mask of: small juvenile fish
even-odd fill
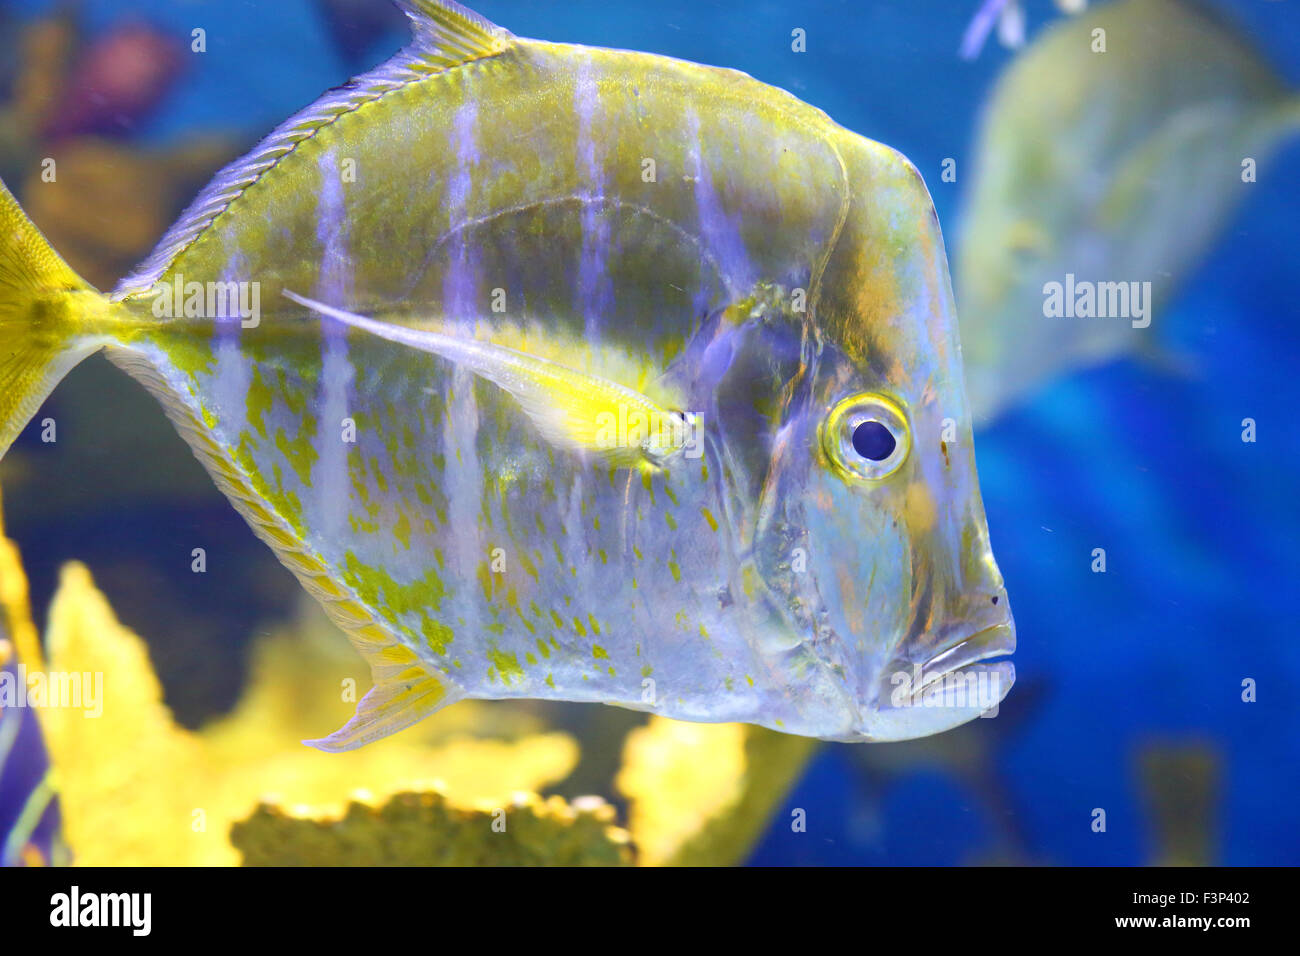
[[[1152,316],[1204,253],[1279,142],[1300,128],[1300,96],[1288,89],[1253,46],[1188,0],[1121,0],[1056,23],[1016,58],[998,83],[978,132],[974,184],[961,213],[956,273],[969,397],[980,422],[1064,371],[1133,353],[1161,359]]]
[[[98,348],[154,393],[223,492],[370,660],[375,683],[346,727],[312,745],[345,750],[393,732],[458,699],[530,697],[610,703],[694,721],[746,721],[806,736],[887,741],[938,732],[990,710],[1010,688],[1015,632],[980,504],[945,253],[931,200],[916,170],[897,152],[838,127],[819,111],[742,74],[644,54],[522,40],[453,3],[405,0],[415,40],[391,61],[324,96],[215,178],[144,264],[106,297],[88,287],[55,254],[0,187],[0,450],[6,449],[61,376]]]

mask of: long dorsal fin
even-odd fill
[[[313,104],[285,121],[245,156],[222,169],[200,193],[137,270],[120,281],[112,296],[116,301],[149,293],[188,247],[201,236],[238,197],[302,143],[339,118],[432,73],[444,72],[473,61],[497,55],[508,49],[514,39],[512,34],[452,0],[393,0],[412,21],[413,42],[386,63],[325,94]]]
[[[394,0],[412,21],[417,46],[431,63],[447,68],[502,52],[513,39],[512,34],[453,0]]]

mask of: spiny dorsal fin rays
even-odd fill
[[[498,54],[508,47],[514,36],[510,32],[492,23],[482,16],[451,0],[394,0],[412,21],[417,47],[423,51],[427,59],[443,68]]]
[[[310,106],[286,120],[248,154],[221,170],[174,223],[145,261],[117,285],[111,297],[119,301],[148,294],[182,256],[248,189],[320,130],[388,94],[427,77],[506,50],[514,40],[513,35],[458,4],[444,0],[394,0],[412,21],[413,42],[386,63],[328,92]]]
[[[387,323],[339,309],[285,290],[283,295],[296,303],[351,327],[390,341],[442,357],[497,385],[513,396],[547,441],[561,448],[598,453],[621,465],[642,462],[662,464],[688,446],[690,419],[655,402],[646,395],[604,378],[584,373],[549,360],[493,343]]]

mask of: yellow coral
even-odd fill
[[[584,798],[571,804],[558,797],[544,799],[534,794],[522,794],[498,807],[485,804],[476,810],[453,806],[441,791],[400,793],[377,805],[354,800],[343,814],[323,815],[311,810],[299,812],[281,806],[263,805],[246,821],[236,824],[231,836],[249,865],[627,865],[632,861],[626,832],[613,825],[614,808],[597,798]]]
[[[629,830],[644,865],[726,865],[743,861],[766,827],[776,806],[799,776],[819,742],[750,725],[732,724],[692,724],[655,717],[644,727],[631,732],[625,745],[624,763],[615,783],[629,799]]]
[[[16,545],[5,537],[1,501],[0,503],[0,632],[8,636],[11,654],[16,651],[18,661],[26,664],[30,669],[43,667],[40,645],[36,630],[31,618],[28,594],[28,585]],[[6,656],[0,652],[0,666],[6,662]]]
[[[210,792],[200,743],[191,734],[173,724],[142,643],[118,622],[83,565],[66,565],[51,612],[48,639],[49,666],[52,673],[102,675],[104,699],[100,717],[80,708],[46,706],[38,710],[50,757],[53,784],[60,797],[65,836],[78,863],[90,865],[152,865],[227,862],[223,834],[208,827],[195,809],[205,805]]]
[[[83,565],[71,564],[64,569],[52,609],[48,642],[51,671],[103,673],[104,714],[90,719],[80,709],[41,708],[67,838],[77,863],[90,865],[235,864],[240,859],[228,836],[231,824],[252,814],[260,799],[270,794],[290,804],[340,805],[361,785],[382,797],[420,786],[422,780],[436,779],[448,802],[467,805],[506,800],[516,791],[531,791],[566,776],[578,760],[577,745],[565,734],[532,735],[516,741],[450,739],[434,747],[417,734],[399,736],[344,755],[323,754],[304,747],[290,729],[296,721],[273,718],[283,706],[274,689],[300,681],[311,669],[298,667],[284,646],[274,646],[261,656],[249,697],[233,717],[208,733],[194,733],[176,726],[163,702],[143,642],[118,622]]]
[[[4,537],[3,508],[0,502],[0,670],[17,663],[10,675],[16,678],[23,668],[40,669],[43,665],[39,641],[31,618],[26,577],[15,545]],[[37,783],[27,798],[18,818],[0,843],[0,865],[39,865],[45,862],[43,851],[29,840],[46,813],[53,794],[48,779]],[[0,701],[0,774],[2,774],[10,749],[15,745],[26,714],[25,710],[7,711]],[[57,855],[62,851],[57,842],[52,848]]]
[[[623,765],[615,784],[630,800],[629,821],[643,864],[661,864],[669,861],[678,847],[703,828],[707,821],[724,813],[739,801],[745,768],[744,752],[745,730],[741,724],[703,724],[680,722],[654,717],[647,726],[631,731],[625,745]]]

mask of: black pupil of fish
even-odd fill
[[[888,428],[878,421],[865,421],[858,425],[853,432],[852,440],[855,451],[863,458],[874,461],[883,461],[893,453],[896,447],[896,440]]]

